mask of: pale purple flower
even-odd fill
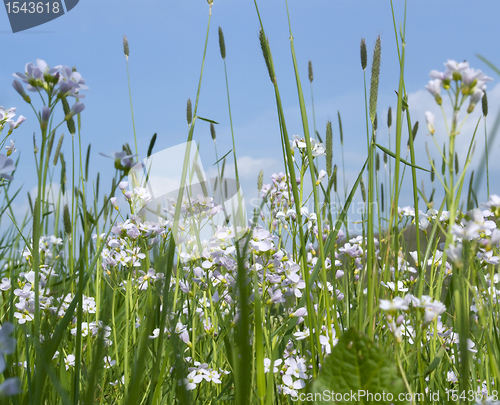
[[[82,90],[87,90],[88,86],[85,85],[85,81],[82,77],[80,73],[66,66],[65,66],[60,69],[59,84],[59,92],[61,97],[70,96],[81,98],[86,97],[78,92]]]
[[[7,156],[0,154],[0,177],[10,181],[13,180],[13,176],[12,176],[6,173],[11,172],[16,169],[12,159],[7,157]]]
[[[253,237],[250,243],[251,247],[255,250],[261,252],[265,252],[269,250],[273,247],[272,239],[272,235],[268,231],[260,227],[253,230]]]
[[[0,397],[6,397],[16,395],[20,393],[21,391],[21,382],[19,378],[17,377],[11,377],[13,378],[8,378],[4,380],[4,381],[0,386]]]
[[[69,120],[70,119],[75,115],[79,114],[85,109],[85,105],[81,102],[76,102],[71,108],[67,115],[66,113],[65,120]]]
[[[17,72],[12,75],[27,84],[27,90],[35,92],[46,89],[45,86],[49,77],[52,76],[59,78],[59,70],[63,67],[59,65],[52,68],[49,67],[46,62],[40,59],[36,59],[36,65],[30,62],[26,65],[24,74]]]
[[[307,309],[304,307],[302,307],[291,313],[290,314],[289,316],[292,317],[303,317],[308,315]]]
[[[50,120],[51,111],[50,107],[46,106],[45,105],[42,109],[41,116],[41,121],[40,125],[42,129],[46,129],[48,124],[49,118]]]
[[[113,207],[117,210],[119,209],[117,202],[117,198],[116,197],[112,197],[111,196],[110,201]]]
[[[127,152],[123,151],[119,151],[121,152],[112,152],[112,156],[107,155],[102,153],[98,153],[103,156],[114,160],[115,162],[115,168],[119,169],[132,167],[133,163],[133,157],[137,156],[135,155],[127,155]]]

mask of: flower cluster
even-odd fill
[[[59,98],[70,96],[81,99],[85,96],[79,92],[88,89],[80,73],[68,66],[58,65],[52,68],[43,60],[37,59],[35,64],[31,62],[26,64],[25,69],[25,73],[16,72],[13,76],[26,84],[28,91],[35,92],[39,92],[43,90],[51,97],[57,96]],[[29,96],[25,92],[20,82],[16,79],[12,84],[15,89],[23,98],[26,102],[31,103]]]
[[[462,102],[468,97],[470,97],[469,107],[467,111],[470,113],[474,110],[475,105],[480,101],[486,89],[486,83],[494,79],[483,74],[481,70],[477,70],[470,68],[468,62],[462,62],[458,63],[453,60],[449,60],[444,64],[447,69],[443,72],[432,70],[429,75],[432,79],[429,82],[426,88],[434,97],[438,105],[442,105],[441,89],[454,91],[455,94],[462,93]]]

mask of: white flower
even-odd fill
[[[22,313],[16,312],[14,314],[14,318],[15,316],[18,320],[18,322],[19,324],[23,324],[27,322],[28,321],[33,321],[34,319],[33,315],[28,312],[29,311],[24,310]]]
[[[297,394],[298,395],[296,390],[304,388],[306,384],[305,383],[302,379],[299,379],[295,381],[294,382],[292,378],[289,374],[285,374],[282,379],[283,383],[283,394],[287,395],[291,395],[293,397],[297,397]]]
[[[72,368],[73,367],[75,366],[75,356],[72,354],[71,354],[67,356],[64,361],[65,363],[65,367],[67,371],[71,365]]]
[[[17,151],[17,149],[15,147],[15,141],[10,140],[10,146],[6,146],[5,148],[7,151],[7,156],[10,156],[12,153]]]
[[[196,388],[196,384],[198,384],[203,380],[203,376],[201,374],[197,374],[197,370],[194,370],[188,374],[187,377],[179,381],[179,385],[184,385],[186,390],[192,390]]]
[[[425,114],[426,121],[427,123],[427,127],[430,133],[430,134],[434,134],[435,130],[434,125],[435,117],[433,113],[429,111],[426,111]]]
[[[11,287],[11,280],[8,278],[3,277],[0,283],[0,290],[2,291],[6,291],[10,289]]]
[[[440,94],[442,81],[439,79],[436,79],[429,81],[428,85],[426,85],[426,89],[435,97],[436,102],[440,105],[442,101]]]
[[[267,373],[270,371],[271,367],[271,361],[269,358],[265,358],[264,361],[264,372]],[[281,359],[277,359],[279,360],[274,361],[273,366],[273,373],[277,373],[279,371],[278,366],[282,364],[283,360]]]
[[[458,383],[458,379],[454,372],[453,371],[449,371],[448,373],[447,371],[447,381],[453,383]]]
[[[108,369],[115,365],[116,363],[116,361],[111,359],[111,357],[109,356],[105,356],[104,359],[104,368]]]
[[[316,183],[316,185],[319,185],[324,178],[326,177],[327,173],[326,171],[322,170],[320,170]]]
[[[160,330],[161,329],[157,328],[155,330],[154,328],[152,335],[149,336],[149,339],[155,339],[159,336]]]
[[[395,297],[392,301],[381,299],[379,305],[380,305],[380,309],[388,311],[399,310],[408,310],[408,307],[409,308],[407,303],[403,298],[399,297]]]
[[[396,286],[394,282],[389,281],[386,283],[385,284],[382,280],[381,284],[386,287],[393,291],[395,291],[395,286]],[[398,280],[398,291],[403,292],[407,292],[408,290],[408,288],[404,286],[403,282],[400,280]]]

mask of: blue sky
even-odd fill
[[[84,101],[82,147],[92,144],[91,168],[105,177],[114,173],[113,162],[97,154],[119,150],[124,142],[134,143],[122,39],[124,33],[129,37],[131,83],[140,157],[144,157],[152,134],[158,133],[155,151],[182,143],[187,137],[186,104],[187,98],[195,99],[207,26],[209,7],[205,0],[173,2],[157,0],[113,1],[82,0],[71,12],[51,22],[24,32],[11,34],[6,12],[0,9],[0,35],[4,49],[0,71],[0,105],[16,108],[29,119],[14,135],[21,160],[15,181],[17,185],[25,184],[25,191],[33,189],[34,167],[32,153],[32,134],[38,130],[32,111],[20,98],[11,86],[13,72],[24,71],[25,64],[41,57],[50,65],[62,64],[77,67],[90,88]],[[293,36],[305,95],[310,113],[310,92],[307,77],[307,62],[312,59],[314,70],[314,94],[317,128],[323,135],[327,119],[333,120],[335,144],[339,146],[336,116],[339,110],[343,119],[347,177],[353,180],[365,157],[366,134],[364,120],[363,75],[360,65],[359,44],[362,37],[367,40],[369,63],[377,35],[382,37],[382,58],[379,94],[379,141],[387,145],[386,113],[389,106],[395,107],[399,70],[390,1],[303,1],[289,0]],[[267,177],[282,167],[280,137],[273,91],[262,56],[258,39],[259,24],[253,1],[214,0],[206,61],[198,111],[198,115],[218,121],[217,138],[219,156],[231,150],[231,143],[223,64],[219,51],[217,28],[222,27],[226,41],[228,73],[237,150],[243,172],[243,188],[247,195],[255,196],[257,172],[263,168]],[[437,111],[432,98],[424,89],[431,69],[445,70],[443,64],[447,59],[465,60],[496,80],[489,85],[491,124],[500,107],[500,89],[495,87],[499,77],[475,56],[480,53],[500,67],[498,48],[500,4],[494,0],[480,2],[419,0],[409,2],[407,15],[406,82],[413,119],[421,122],[417,145],[417,162],[428,168],[425,141],[433,151],[433,142],[426,136],[424,112],[429,109]],[[257,2],[270,43],[290,134],[302,134],[290,48],[285,1],[270,0]],[[215,161],[208,123],[198,122],[194,139],[200,142],[205,170]],[[464,127],[464,142],[459,142],[462,155],[471,136],[465,132],[473,127],[480,114],[477,110]],[[403,19],[403,1],[394,1],[397,24]],[[500,194],[498,176],[492,176],[492,190]],[[67,135],[63,151],[68,158],[72,149]],[[493,171],[498,174],[500,167],[497,160],[492,159]],[[340,165],[340,149],[336,148],[334,162]],[[490,152],[499,155],[499,139]],[[478,141],[477,156],[484,144]]]

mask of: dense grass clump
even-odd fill
[[[11,207],[19,197],[14,173],[23,163],[10,157],[17,151],[13,140],[0,157],[1,213],[11,219],[1,238],[0,327],[0,396],[4,404],[179,404],[200,403],[251,404],[328,403],[499,403],[498,383],[500,378],[499,289],[500,201],[486,168],[489,199],[479,205],[474,189],[474,172],[466,179],[473,156],[476,133],[459,135],[470,144],[466,160],[459,163],[456,151],[457,136],[470,113],[481,103],[483,118],[489,113],[485,90],[491,79],[465,62],[446,61],[444,71],[432,71],[427,88],[442,109],[448,134],[443,148],[435,142],[443,161],[430,160],[426,168],[414,164],[419,122],[412,122],[404,82],[405,26],[397,33],[400,70],[397,107],[388,111],[387,124],[394,143],[386,147],[377,141],[378,122],[377,107],[382,50],[380,36],[375,43],[369,78],[366,40],[361,41],[361,72],[365,84],[366,157],[353,184],[347,184],[344,161],[344,135],[339,111],[341,161],[334,161],[334,124],[328,120],[324,137],[316,129],[312,97],[314,133],[310,129],[291,29],[290,44],[303,129],[302,135],[289,135],[270,45],[261,21],[259,39],[275,97],[282,144],[283,171],[265,180],[262,171],[256,175],[260,206],[247,216],[239,178],[236,152],[238,140],[233,133],[225,41],[221,27],[218,31],[232,134],[232,151],[220,157],[217,151],[215,121],[197,115],[211,12],[211,1],[198,95],[186,105],[187,141],[172,152],[155,152],[156,133],[151,140],[144,160],[127,144],[107,157],[115,172],[109,184],[88,178],[91,147],[82,148],[83,91],[89,90],[80,72],[65,66],[49,67],[42,59],[27,65],[24,73],[16,73],[13,87],[33,110],[41,128],[34,138],[37,192],[28,196],[30,208],[23,219],[15,218]],[[218,177],[206,180],[193,142],[197,121],[208,121],[216,150]],[[16,110],[0,108],[0,131],[7,131],[2,147],[26,118],[14,119]],[[177,173],[179,186],[164,193],[157,174]],[[398,207],[403,182],[411,184],[413,206]],[[416,185],[419,171],[431,176],[431,196]],[[351,218],[349,213],[357,192],[364,202],[360,218]],[[61,151],[66,129],[71,135],[72,156],[64,156]],[[435,117],[427,112],[427,132],[435,140]],[[132,60],[128,39],[122,38],[127,66]],[[234,159],[235,174],[227,172],[225,162]],[[181,159],[179,167],[167,166],[172,156]],[[309,60],[308,73],[312,96],[313,68]],[[443,97],[450,97],[451,112],[443,106]],[[361,226],[359,233],[352,230],[353,219]],[[40,95],[31,99],[26,90]]]

